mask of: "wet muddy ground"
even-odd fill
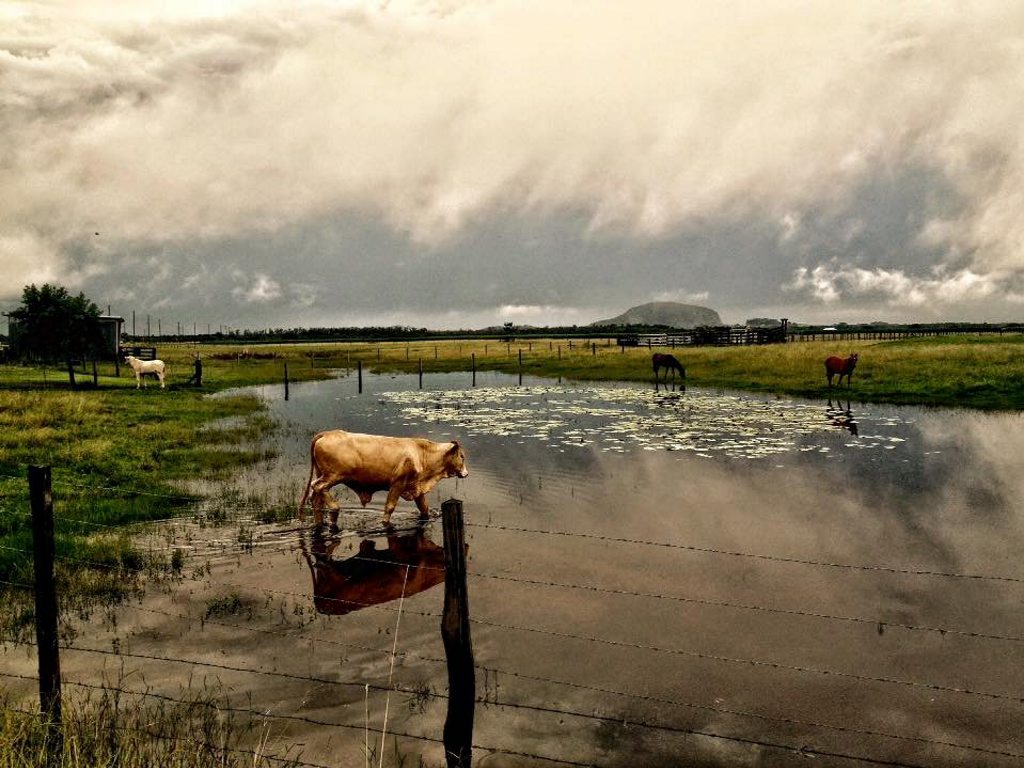
[[[610,766],[854,765],[850,757],[926,766],[1019,765],[1024,761],[1024,570],[1020,566],[1024,532],[1021,416],[787,400],[703,391],[660,391],[636,385],[562,385],[510,377],[431,376],[421,392],[415,376],[369,376],[360,396],[351,377],[293,386],[287,403],[278,387],[259,388],[281,426],[277,458],[214,490],[239,500],[236,519],[216,524],[198,515],[150,533],[152,545],[183,550],[182,581],[150,591],[143,600],[79,623],[73,649],[61,657],[68,680],[116,679],[123,688],[169,693],[206,684],[223,692],[235,706],[265,713],[268,750],[320,765],[393,765],[441,765],[447,679],[439,628],[444,588],[440,520],[417,526],[412,502],[400,502],[391,536],[379,528],[383,493],[365,510],[345,488],[335,490],[344,508],[337,534],[312,535],[309,520],[260,525],[260,506],[298,497],[308,473],[310,436],[329,428],[462,440],[471,476],[443,481],[430,498],[434,508],[451,495],[464,500],[473,642],[477,667],[476,763],[488,766],[567,763]],[[5,665],[32,671],[26,651],[8,649]]]

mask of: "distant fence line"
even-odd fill
[[[622,347],[630,347],[645,346],[649,348],[655,347],[698,346],[744,346],[783,343],[787,340],[787,330],[785,326],[774,328],[740,327],[723,326],[719,327],[702,327],[669,333],[651,334],[628,334],[617,337],[617,344]]]
[[[1002,326],[973,326],[869,328],[839,329],[804,328],[794,330],[786,324],[772,328],[737,326],[702,327],[674,332],[635,334],[624,334],[617,337],[617,344],[622,347],[731,346],[757,345],[814,341],[858,341],[897,340],[910,338],[973,335],[999,335],[1024,332],[1024,326],[1017,324]]]

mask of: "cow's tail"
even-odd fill
[[[315,452],[315,445],[323,433],[318,433],[312,438],[310,448],[310,467],[308,479],[298,507],[298,513],[300,520],[305,520],[305,506],[308,498],[316,467]]]

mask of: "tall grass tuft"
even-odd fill
[[[99,766],[116,766],[120,768],[208,768],[215,766],[226,768],[263,768],[298,765],[298,756],[286,748],[275,753],[268,750],[269,732],[266,722],[220,708],[212,692],[186,692],[178,699],[124,692],[115,685],[87,687],[81,695],[63,696],[63,758],[57,768],[95,768]],[[31,768],[47,765],[46,742],[47,731],[38,714],[18,707],[10,692],[0,695],[0,768]]]

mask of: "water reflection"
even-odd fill
[[[656,379],[655,382],[655,392],[659,394],[663,389],[666,393],[671,392],[685,392],[686,388],[685,381],[679,381],[678,383],[674,380],[662,382]]]
[[[834,406],[830,397],[826,411],[826,415],[831,425],[847,430],[854,436],[858,436],[858,424],[853,415],[851,410],[850,401],[848,400],[844,409],[842,402],[837,399]]]
[[[444,549],[428,538],[423,526],[417,526],[414,531],[386,536],[386,548],[378,548],[378,539],[366,538],[360,542],[357,554],[343,559],[335,559],[334,553],[342,543],[350,540],[337,536],[324,536],[321,528],[312,529],[308,546],[304,536],[300,537],[300,545],[312,577],[315,610],[324,615],[343,615],[371,606],[418,594],[444,582]]]
[[[434,390],[419,391],[416,377],[368,379],[374,397],[347,395],[348,381],[306,384],[290,402],[274,401],[275,415],[292,428],[282,437],[278,474],[239,475],[246,488],[292,480],[308,462],[308,435],[323,427],[327,412],[353,430],[471,440],[475,474],[456,485],[467,501],[475,565],[471,575],[475,652],[484,671],[484,698],[606,714],[628,729],[490,706],[477,713],[475,743],[589,765],[738,765],[753,759],[738,746],[634,727],[637,721],[796,745],[806,744],[903,764],[943,766],[1013,764],[939,743],[1022,753],[1018,706],[998,697],[1015,696],[1024,686],[1019,637],[1024,635],[1019,564],[1024,538],[1023,416],[861,404],[855,418],[849,401],[796,401],[717,392],[587,384],[560,387],[510,376],[471,382],[438,375]],[[419,571],[392,551],[438,550],[439,545],[381,533],[346,539],[326,538],[307,553],[319,612],[346,613],[344,630],[329,621],[310,622],[303,632],[329,641],[381,646],[381,627],[398,627],[392,612],[352,611],[371,601],[368,591],[395,600]],[[444,668],[436,660],[438,589],[404,617],[396,647],[434,651],[406,655],[396,673],[401,686],[444,690]],[[395,729],[437,737],[444,712],[433,704],[424,710],[391,709]],[[294,576],[308,592],[307,570],[288,555],[252,578],[275,589]],[[336,673],[337,661],[325,654],[299,658],[290,637],[279,656],[324,676]],[[346,680],[389,674],[380,658],[354,655]],[[444,764],[440,747],[404,742],[407,760]],[[305,752],[313,762],[329,762],[337,735],[331,730]],[[785,753],[765,760],[775,766],[807,761]],[[354,701],[347,711],[364,724],[363,701]],[[365,519],[353,510],[346,515],[349,531]],[[361,576],[366,592],[349,589]]]

